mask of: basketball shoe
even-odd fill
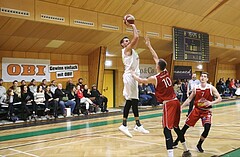
[[[148,134],[150,132],[148,130],[144,129],[142,125],[138,127],[137,124],[134,128],[134,130],[145,134]]]
[[[202,145],[197,145],[196,148],[197,151],[201,153],[205,152],[204,151],[201,146]]]
[[[129,131],[127,126],[121,125],[119,128],[120,131],[129,137],[132,138],[132,135]]]

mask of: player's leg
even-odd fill
[[[143,128],[143,127],[140,122],[139,118],[138,103],[138,99],[132,99],[132,108],[136,123],[136,127],[135,125],[134,130],[140,132],[145,133],[149,133],[149,131]]]
[[[132,101],[130,100],[126,100],[126,101],[123,112],[123,120],[122,125],[127,126],[127,120],[131,106],[132,106]]]
[[[181,131],[184,136],[187,130],[190,126],[194,126],[196,123],[200,118],[200,113],[199,109],[195,108],[194,108],[188,117],[184,126]],[[176,148],[178,144],[179,140],[180,141],[178,138],[174,141],[173,146],[175,148]]]
[[[124,107],[123,114],[123,120],[122,124],[119,128],[119,130],[123,132],[123,133],[129,137],[133,137],[132,136],[127,127],[127,120],[129,113],[129,111],[132,105],[132,101],[130,100],[126,100],[126,103]]]
[[[207,137],[211,127],[211,124],[207,123],[204,124],[204,129],[203,133],[202,133],[200,138],[196,147],[199,152],[203,153],[205,151],[202,149],[202,145],[204,141]]]
[[[168,157],[173,157],[174,156],[173,151],[173,140],[171,132],[171,130],[170,130],[166,127],[164,127],[164,133],[166,144],[167,151],[168,155]]]
[[[173,143],[173,148],[177,148],[177,146],[180,140],[181,143],[185,142],[185,137],[184,136],[186,132],[189,127],[189,126],[185,124],[183,128],[182,129],[181,131],[179,128],[177,129],[178,128],[174,128],[174,130],[178,136],[177,138]],[[180,130],[180,132],[178,131]]]

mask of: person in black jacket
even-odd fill
[[[45,91],[45,104],[47,109],[49,106],[53,106],[53,113],[55,118],[57,118],[58,101],[56,100],[54,95],[50,89],[50,87],[51,86],[47,85]]]
[[[93,86],[92,84],[91,97],[95,97],[95,100],[93,102],[97,104],[101,108],[101,112],[108,112],[107,108],[108,98],[102,95],[97,89],[96,85],[94,84]]]
[[[35,118],[36,118],[35,112],[34,108],[35,109],[37,105],[36,104],[34,100],[34,97],[32,93],[28,91],[28,87],[25,85],[21,86],[22,89],[21,90],[21,103],[23,114],[25,110],[27,114],[23,118],[25,121],[30,114],[30,111],[27,106],[27,103],[32,103],[33,108],[33,112],[32,117]]]
[[[76,102],[72,100],[69,100],[68,95],[62,88],[62,84],[60,82],[57,86],[57,89],[55,91],[55,97],[58,98],[58,101],[63,115],[66,116],[66,114],[65,110],[66,106],[71,106],[71,113],[72,115],[75,108]]]

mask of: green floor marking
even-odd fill
[[[237,149],[236,149],[225,154],[220,157],[240,157],[240,148],[239,148]]]
[[[122,119],[116,119],[118,120],[114,120],[95,122],[82,124],[78,125],[74,125],[69,127],[61,127],[49,129],[36,131],[30,132],[21,133],[8,135],[2,136],[0,136],[0,142],[4,141],[20,139],[20,138],[24,138],[36,136],[44,135],[48,134],[64,132],[74,130],[78,130],[86,128],[90,128],[95,127],[108,125],[120,123],[122,122]],[[146,119],[154,118],[163,116],[162,115],[162,113],[154,113],[156,114],[151,114],[139,116],[141,120]],[[227,103],[223,103],[218,105],[216,105],[212,108],[218,108],[228,106],[236,105],[238,103],[236,102],[231,102]],[[185,114],[188,110],[189,109],[185,109],[181,112]],[[129,121],[134,121],[134,117],[132,117],[127,120]]]

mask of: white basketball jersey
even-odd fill
[[[124,54],[124,52],[125,48],[123,49],[122,50],[122,58],[125,69],[124,72],[125,74],[129,73],[127,74],[131,74],[131,71],[135,71],[135,72],[138,76],[140,75],[139,64],[139,57],[137,53],[133,48],[132,51],[132,55],[128,56]]]

